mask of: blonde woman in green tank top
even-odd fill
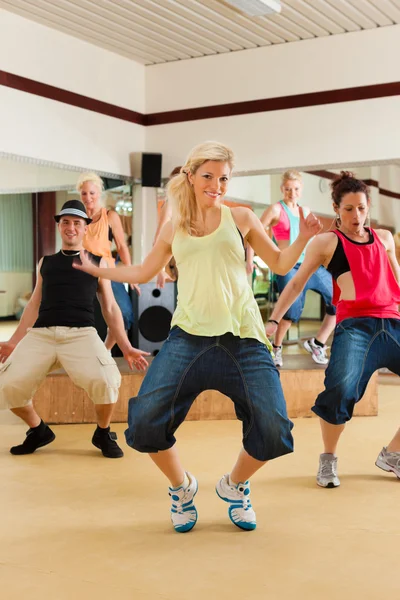
[[[267,461],[293,451],[292,424],[288,418],[278,372],[273,362],[260,313],[247,279],[244,246],[246,241],[275,273],[286,274],[296,263],[309,239],[320,231],[320,222],[311,214],[305,220],[301,212],[299,237],[291,246],[282,251],[270,240],[257,217],[247,208],[239,207],[231,209],[222,204],[232,173],[234,157],[230,148],[216,142],[205,142],[191,151],[180,173],[170,180],[167,191],[173,210],[173,219],[164,226],[156,243],[142,265],[112,269],[98,269],[82,255],[82,268],[93,275],[119,281],[147,282],[156,276],[174,254],[179,272],[177,307],[173,317],[170,335],[153,361],[137,396],[130,400],[126,442],[135,450],[148,453],[170,482],[171,518],[175,531],[183,533],[191,530],[198,519],[194,501],[198,488],[197,479],[182,466],[175,442],[175,431],[184,420],[195,398],[205,389],[215,389],[230,397],[234,403],[237,416],[243,423],[242,449],[232,470],[218,481],[216,488],[217,495],[228,504],[228,513],[232,522],[241,529],[252,530],[256,528],[256,516],[250,501],[250,477]]]

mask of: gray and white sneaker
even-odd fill
[[[334,488],[340,486],[340,481],[337,475],[337,457],[332,454],[322,453],[320,457],[319,467],[317,477],[317,484],[322,487],[329,488]]]
[[[384,446],[375,463],[377,467],[382,469],[387,472],[393,472],[400,480],[400,452],[387,452],[387,448]]]
[[[311,354],[314,361],[318,364],[324,365],[328,364],[329,360],[326,354],[327,346],[320,346],[315,343],[315,337],[305,341],[303,345],[306,350]]]
[[[276,367],[282,367],[283,365],[282,350],[282,346],[278,347],[273,347],[274,357],[274,363]]]

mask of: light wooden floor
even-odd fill
[[[380,417],[354,419],[345,433],[340,451],[341,488],[330,490],[317,488],[315,478],[320,441],[317,419],[299,419],[295,424],[296,450],[294,454],[271,462],[253,478],[252,499],[259,520],[256,532],[239,532],[227,518],[227,505],[218,499],[214,491],[215,481],[225,472],[229,471],[240,445],[240,431],[238,422],[188,422],[179,431],[180,448],[186,466],[196,474],[200,485],[197,504],[200,522],[192,532],[183,536],[172,531],[169,521],[169,501],[165,482],[147,456],[131,451],[123,442],[123,424],[115,427],[126,452],[125,459],[114,461],[104,459],[90,444],[93,425],[55,426],[57,438],[52,445],[26,457],[13,457],[8,452],[9,447],[23,438],[25,428],[9,413],[0,413],[0,471],[2,475],[0,501],[0,565],[1,597],[5,600],[92,600],[186,600],[190,599],[291,600],[338,600],[399,598],[400,481],[375,467],[374,461],[383,444],[387,443],[399,421],[399,388],[389,385],[380,386]]]

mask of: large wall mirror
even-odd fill
[[[60,248],[60,240],[53,218],[66,200],[80,197],[76,189],[77,178],[83,169],[38,162],[24,157],[0,156],[0,319],[19,317],[31,292],[34,281],[35,265],[43,254],[55,252]],[[379,165],[347,167],[370,184],[372,199],[372,224],[389,228],[394,234],[400,230],[400,164],[394,163]],[[281,200],[281,173],[265,173],[239,174],[231,180],[226,198],[226,204],[246,206],[260,217],[269,205]],[[130,178],[110,173],[99,173],[104,179],[106,187],[102,200],[103,205],[119,213],[128,245],[132,251],[132,237],[135,231],[135,184]],[[302,172],[304,186],[301,203],[307,206],[321,218],[325,231],[333,225],[333,215],[329,183],[338,169]],[[273,275],[259,257],[255,257],[249,278],[264,318],[268,318],[268,314],[276,298]],[[320,297],[313,292],[308,292],[303,319],[319,321],[324,310]],[[162,186],[155,194],[157,207],[159,211],[165,200],[165,190]],[[154,210],[152,219],[157,218]]]

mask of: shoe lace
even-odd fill
[[[336,476],[336,462],[332,460],[322,460],[321,463],[320,471],[322,476],[328,477],[331,476]]]
[[[173,492],[169,491],[169,495],[171,498],[172,503],[172,507],[178,514],[182,514],[186,512],[187,508],[193,501],[187,501],[187,493],[191,490],[189,485],[184,491],[181,497],[177,500],[178,494]]]
[[[326,347],[316,346],[314,348],[314,353],[320,358],[326,358]]]
[[[398,468],[400,468],[400,452],[388,452],[387,455],[387,460],[391,462],[389,463],[392,464]]]
[[[232,487],[231,489],[237,493],[238,499],[232,502],[239,508],[243,508],[246,511],[252,508],[250,497],[250,490],[248,485],[240,484],[238,487]]]

